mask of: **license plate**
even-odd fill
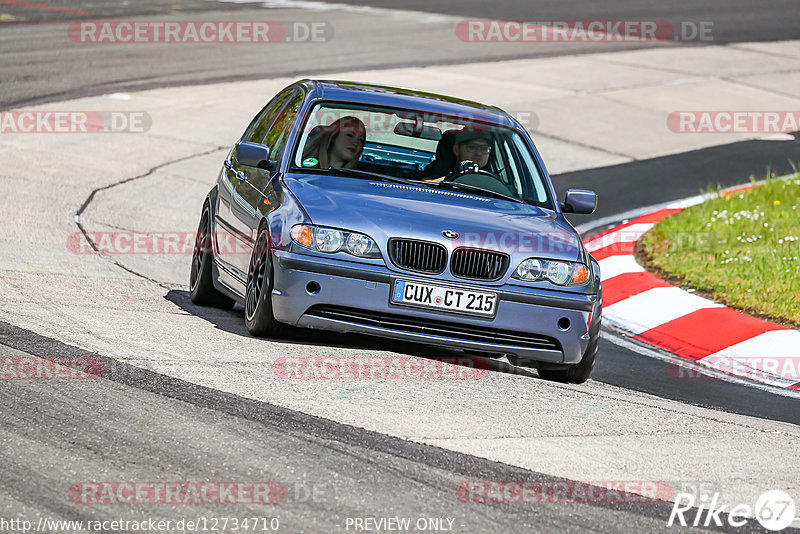
[[[497,301],[497,293],[477,291],[454,287],[442,286],[409,281],[395,280],[391,301],[398,304],[485,316],[495,316]]]

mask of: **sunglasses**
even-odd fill
[[[491,146],[484,144],[476,144],[472,143],[474,144],[469,144],[465,145],[466,150],[473,153],[484,154],[488,154],[491,150]]]

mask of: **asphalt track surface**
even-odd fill
[[[562,480],[463,454],[414,443],[241,398],[104,359],[103,379],[70,382],[66,388],[54,381],[14,381],[0,389],[3,406],[10,408],[0,431],[5,449],[2,498],[3,517],[13,517],[23,506],[27,514],[81,520],[105,515],[103,509],[88,511],[86,505],[64,502],[72,471],[78,464],[87,480],[165,480],[164,473],[172,473],[175,480],[244,481],[280,481],[287,489],[286,499],[278,508],[236,505],[235,514],[240,517],[280,517],[281,532],[321,532],[344,531],[345,517],[380,517],[384,516],[453,518],[455,532],[538,531],[582,532],[587,531],[668,532],[664,524],[671,510],[671,503],[627,503],[592,505],[554,503],[527,507],[512,503],[496,504],[464,503],[455,498],[454,488],[466,480],[497,480],[554,483]],[[77,357],[99,357],[0,322],[0,337],[8,354],[11,346],[47,358],[57,344],[59,354]],[[147,510],[147,518],[168,519],[220,515],[203,506],[172,505]],[[141,519],[141,512],[128,507],[109,516],[131,520]],[[85,425],[89,417],[95,424]]]
[[[600,2],[547,0],[534,2],[522,0],[492,2],[449,0],[430,2],[422,0],[412,0],[401,3],[403,9],[452,14],[474,19],[527,20],[584,20],[589,19],[612,20],[665,20],[678,27],[684,21],[694,22],[709,21],[714,24],[714,41],[718,44],[744,42],[771,41],[792,39],[797,37],[797,23],[800,18],[795,5],[791,0],[770,0],[758,3],[758,7],[746,0],[671,0],[649,3],[638,0],[615,0]],[[398,3],[391,0],[374,0],[367,2],[358,2],[354,0],[342,0],[342,4],[361,5],[388,8],[399,8]]]
[[[2,516],[14,516],[22,507],[35,513],[73,518],[97,517],[96,512],[63,503],[64,481],[77,463],[89,464],[96,480],[163,479],[165,471],[182,480],[249,479],[286,481],[290,495],[279,513],[287,531],[330,531],[331,517],[396,515],[458,517],[467,532],[490,531],[657,531],[663,528],[670,507],[661,503],[613,506],[559,505],[522,509],[506,505],[481,506],[480,511],[453,498],[452,488],[464,479],[541,480],[543,475],[438,448],[416,444],[221,393],[145,371],[127,370],[87,384],[75,382],[64,388],[45,381],[3,381],[0,392],[6,411],[3,427]],[[0,10],[34,22],[0,28],[2,78],[0,107],[58,100],[66,97],[165,85],[203,83],[342,68],[473,61],[490,56],[465,55],[463,50],[440,50],[424,60],[411,50],[390,55],[379,47],[367,54],[350,55],[334,48],[311,55],[301,46],[287,47],[276,60],[255,65],[250,54],[231,54],[224,49],[212,50],[199,65],[189,53],[176,49],[154,63],[149,55],[127,50],[54,50],[47,38],[49,23],[77,19],[69,14],[2,5]],[[751,141],[605,168],[580,171],[555,177],[558,189],[586,186],[615,201],[601,204],[595,218],[696,194],[705,185],[740,183],[770,167],[788,171],[787,154],[800,161],[799,141],[780,143]],[[608,18],[664,18],[668,20],[715,20],[718,41],[733,42],[798,38],[798,11],[794,2],[761,2],[754,14],[751,2],[667,2],[643,9],[634,2],[579,3],[465,2],[404,2],[402,8],[468,17],[519,18]],[[744,386],[718,381],[674,381],[663,375],[663,363],[603,340],[593,380],[669,399],[743,415],[800,424],[800,402]],[[247,19],[265,14],[247,5],[176,1],[167,8],[159,2],[140,2],[123,6],[110,2],[51,2],[104,17],[164,16],[183,11],[211,19],[222,10],[233,18]],[[1,324],[0,337],[5,351],[46,355],[56,348],[65,354],[83,355],[81,350],[12,325]],[[201,514],[201,509],[164,507],[157,512],[168,518]],[[325,481],[319,498],[302,498],[315,481]],[[577,49],[554,46],[541,54],[575,53]],[[377,7],[400,8],[392,2],[370,2]],[[526,57],[518,52],[497,57]]]

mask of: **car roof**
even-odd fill
[[[303,80],[297,83],[308,86],[310,98],[334,101],[341,101],[397,107],[428,112],[471,117],[475,120],[511,126],[516,124],[507,113],[500,108],[479,103],[460,98],[404,88],[358,82],[335,80]]]

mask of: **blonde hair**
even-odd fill
[[[353,116],[346,116],[337,120],[330,125],[321,127],[319,132],[310,136],[307,141],[303,151],[303,161],[307,158],[313,158],[317,159],[319,168],[326,169],[330,167],[330,160],[329,156],[331,148],[336,137],[340,132],[348,130],[360,130],[367,131],[362,121]],[[344,168],[350,169],[355,168],[361,155],[360,151],[354,158],[345,163]]]

